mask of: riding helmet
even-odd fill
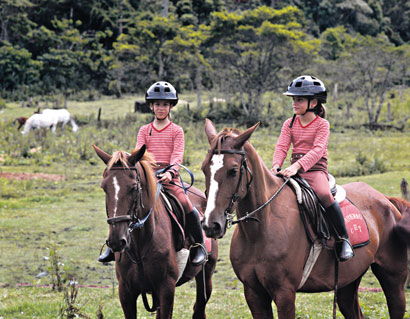
[[[176,90],[170,83],[163,81],[158,81],[149,87],[149,89],[147,90],[145,99],[148,105],[151,102],[159,100],[166,100],[170,102],[175,106],[178,102],[178,95]]]
[[[310,98],[314,98],[318,99],[318,101],[322,103],[326,103],[327,97],[327,91],[322,81],[317,78],[313,76],[307,75],[302,75],[293,80],[289,85],[287,91],[282,94],[289,96],[301,96]]]

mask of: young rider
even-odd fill
[[[343,216],[339,204],[334,200],[329,187],[327,165],[327,153],[328,139],[330,134],[329,123],[325,118],[325,108],[322,104],[326,103],[327,93],[325,86],[317,77],[302,75],[292,81],[284,94],[293,98],[292,104],[294,115],[284,122],[274,152],[272,167],[274,173],[289,177],[298,174],[306,180],[317,195],[326,212],[328,219],[334,227],[338,236],[337,250],[339,261],[345,261],[353,257],[354,253],[349,240]],[[280,170],[291,144],[293,144],[291,160],[291,165],[285,169]]]
[[[153,154],[158,166],[158,170],[164,168],[172,164],[173,166],[165,172],[159,175],[159,180],[165,190],[177,197],[183,207],[186,217],[187,230],[195,240],[196,244],[191,247],[190,256],[191,262],[195,265],[201,265],[207,260],[207,254],[204,242],[203,235],[198,212],[192,204],[182,188],[176,185],[179,181],[178,175],[179,169],[179,165],[182,164],[184,151],[184,133],[182,128],[171,121],[170,116],[170,111],[178,103],[178,96],[176,90],[170,83],[159,81],[150,86],[146,93],[146,102],[150,107],[154,114],[154,121],[143,126],[139,130],[137,138],[136,149],[138,149],[145,144],[149,152]],[[105,262],[114,260],[112,251],[108,247],[106,252],[100,256],[99,261]]]

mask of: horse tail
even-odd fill
[[[72,131],[75,132],[78,130],[78,126],[75,122],[74,119],[70,114],[70,122],[72,126]]]
[[[395,232],[401,240],[402,241],[408,245],[406,246],[410,246],[410,202],[407,201],[403,199],[396,197],[387,197],[392,204],[399,210],[402,215],[402,218],[398,223],[395,228]]]

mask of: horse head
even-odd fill
[[[129,248],[130,242],[130,226],[145,213],[145,207],[151,207],[148,202],[152,200],[152,193],[156,192],[151,188],[156,186],[153,174],[147,174],[145,170],[151,170],[150,166],[153,161],[149,153],[145,153],[146,149],[145,145],[131,154],[121,151],[114,152],[111,156],[93,144],[93,146],[97,154],[107,166],[103,178],[101,186],[106,195],[106,202],[107,222],[109,225],[109,234],[106,243],[114,252],[121,252]]]
[[[232,220],[232,211],[236,208],[237,202],[246,196],[252,177],[247,161],[245,149],[250,146],[247,142],[255,130],[260,124],[258,123],[245,131],[241,132],[235,129],[223,129],[218,135],[212,121],[206,119],[205,130],[210,145],[210,149],[202,165],[202,169],[205,175],[207,199],[207,203],[203,225],[203,229],[208,237],[217,238],[223,237],[229,224]]]

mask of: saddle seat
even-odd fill
[[[328,247],[334,245],[331,237],[328,224],[324,216],[325,210],[318,199],[317,196],[309,185],[308,182],[299,175],[295,175],[290,180],[290,184],[296,195],[302,220],[304,223],[307,234],[312,243],[317,239],[321,240],[323,245]],[[369,244],[369,235],[367,225],[361,213],[351,200],[347,196],[345,189],[341,186],[336,184],[335,178],[329,173],[329,182],[330,190],[334,198],[339,204],[343,214],[350,241],[354,248],[363,246]]]

